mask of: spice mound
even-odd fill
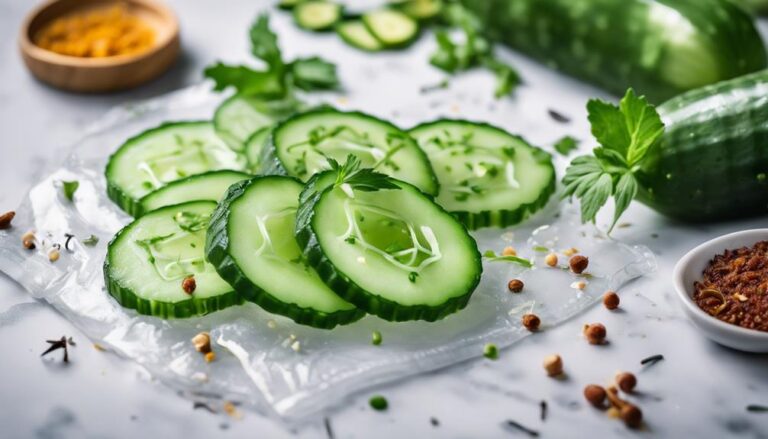
[[[129,13],[126,7],[117,5],[113,7],[73,13],[54,20],[44,26],[34,37],[35,44],[44,49],[64,55],[79,57],[106,57],[139,53],[148,50],[153,44],[155,40],[155,34],[152,28],[138,17]]]
[[[722,254],[715,256],[704,271],[702,281],[694,283],[695,291],[693,297],[698,306],[706,312],[722,321],[746,328],[768,332],[768,241],[760,241],[751,248],[745,247],[733,250],[727,250]]]

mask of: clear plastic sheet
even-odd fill
[[[481,355],[485,342],[505,348],[528,334],[520,322],[521,315],[532,310],[542,318],[543,329],[557,325],[596,302],[606,289],[613,289],[656,268],[653,256],[646,248],[628,246],[601,236],[592,226],[580,226],[575,208],[567,205],[559,211],[555,202],[523,227],[506,230],[485,230],[475,233],[481,251],[500,251],[509,244],[517,248],[521,256],[535,258],[537,268],[528,270],[507,262],[484,262],[484,278],[466,309],[439,322],[390,323],[373,317],[330,331],[302,327],[282,317],[271,315],[250,304],[229,309],[197,319],[167,320],[138,315],[119,306],[104,290],[102,267],[106,247],[113,234],[131,220],[107,199],[103,171],[108,155],[127,137],[166,120],[208,119],[221,98],[210,93],[206,86],[196,86],[155,100],[117,108],[103,117],[74,148],[66,161],[53,163],[50,174],[32,188],[18,211],[12,230],[0,231],[0,269],[17,281],[35,297],[48,301],[91,339],[140,364],[158,379],[194,398],[227,398],[285,419],[300,419],[339,403],[351,393],[376,384],[435,369]],[[575,277],[566,270],[543,268],[544,252],[533,251],[537,245],[559,250],[575,247],[590,258],[589,277],[583,290],[574,287]],[[436,105],[411,103],[387,109],[398,114],[397,122],[406,125],[439,116]],[[218,360],[208,365],[189,340],[202,330],[211,332]],[[46,254],[55,243],[65,244],[67,233],[75,235],[57,263],[50,263]],[[59,182],[78,179],[80,185],[73,204],[64,198]],[[22,248],[20,236],[29,229],[35,230],[42,244],[32,251]],[[525,281],[525,292],[511,295],[505,286],[512,276]],[[381,346],[371,345],[371,332],[378,329],[384,340]],[[96,246],[88,247],[81,242],[92,233],[101,239]],[[484,107],[471,112],[479,120],[490,110]],[[362,101],[349,104],[376,113]],[[289,346],[299,340],[299,353]]]

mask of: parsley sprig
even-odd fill
[[[615,201],[615,213],[608,234],[612,230],[638,192],[637,174],[647,153],[664,132],[664,125],[656,109],[642,96],[637,96],[633,89],[629,89],[618,106],[599,100],[590,100],[587,105],[588,115],[592,133],[601,146],[594,149],[593,155],[576,157],[567,169],[563,182],[565,189],[564,197],[577,198],[581,201],[581,222],[595,222],[596,215],[612,195]]]
[[[239,94],[267,98],[284,98],[296,88],[308,91],[336,89],[339,85],[335,64],[318,57],[298,58],[289,63],[284,60],[278,44],[277,35],[269,28],[269,15],[260,14],[249,30],[252,55],[263,63],[265,68],[258,70],[242,65],[230,65],[219,62],[206,68],[203,74],[215,82],[215,90],[220,91],[230,87],[235,88]]]
[[[340,164],[335,160],[329,157],[328,161],[332,172],[336,173],[335,188],[345,184],[356,190],[372,192],[384,189],[392,189],[396,190],[400,189],[393,178],[385,174],[380,173],[370,168],[361,168],[361,163],[359,157],[352,155],[348,155],[344,164]]]

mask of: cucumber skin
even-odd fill
[[[504,131],[505,134],[516,138],[533,150],[539,164],[546,165],[551,171],[552,177],[548,185],[536,200],[530,203],[522,205],[513,210],[501,209],[503,210],[477,212],[457,211],[449,212],[470,230],[476,230],[481,228],[492,227],[502,228],[518,224],[522,222],[536,212],[545,207],[550,198],[556,192],[556,174],[551,155],[545,151],[532,145],[522,137],[510,134]],[[432,122],[427,122],[411,128],[409,132],[414,130],[443,122],[447,120],[460,123],[468,123],[475,126],[484,126],[496,130],[503,130],[490,124],[458,119],[439,119]]]
[[[109,249],[133,223],[132,222],[119,231],[110,241],[107,247],[107,254],[103,267],[106,291],[123,307],[133,309],[139,314],[153,316],[167,319],[172,318],[185,318],[202,316],[232,306],[244,303],[243,299],[234,290],[218,296],[201,299],[192,298],[176,304],[172,303],[148,300],[136,296],[130,289],[122,287],[120,283],[111,279],[109,272],[111,266]],[[178,207],[186,202],[179,205],[167,206],[156,210],[177,210]],[[195,200],[189,203],[197,203]]]
[[[688,92],[663,104],[658,109],[667,127],[660,143],[652,147],[638,176],[640,183],[639,200],[664,215],[688,222],[713,221],[768,213],[768,70]],[[714,99],[714,105],[707,105],[706,98]]]
[[[250,185],[261,179],[278,178],[293,178],[280,176],[259,176],[236,183],[231,186],[212,215],[206,237],[205,251],[207,260],[214,266],[220,277],[230,284],[239,295],[246,300],[255,303],[270,313],[282,315],[292,319],[297,323],[321,329],[332,329],[337,326],[351,323],[360,319],[366,314],[362,311],[357,309],[332,313],[325,313],[301,307],[294,304],[287,304],[276,299],[268,293],[251,282],[238,266],[236,261],[229,254],[228,220],[231,203],[244,194]]]
[[[765,68],[767,64],[765,48],[749,14],[727,0],[517,0],[513,2],[505,0],[461,0],[464,5],[479,16],[489,36],[566,73],[595,84],[619,96],[631,85],[656,104],[704,83],[683,88],[665,79],[660,62],[664,57],[654,52],[653,44],[644,44],[660,37],[651,27],[645,24],[650,4],[655,2],[674,8],[695,25],[698,38],[706,37],[717,66],[716,78],[711,83],[732,78]],[[580,50],[593,56],[577,56],[570,42],[577,36],[576,29],[580,29],[589,38]],[[511,9],[522,4],[529,9],[523,18],[516,16]],[[577,7],[583,11],[582,17],[578,19],[563,11]],[[687,63],[682,59],[677,70],[686,70]],[[642,61],[655,56],[658,60],[652,61]]]
[[[329,187],[316,194],[304,193],[314,190],[308,183],[306,190],[300,195],[300,200],[306,200],[301,209],[306,211],[307,219],[306,224],[303,228],[298,220],[296,232],[297,240],[307,261],[316,271],[320,277],[334,292],[347,301],[368,313],[375,315],[385,320],[398,322],[402,321],[421,320],[432,322],[442,319],[465,308],[481,279],[482,271],[481,255],[475,244],[478,269],[476,277],[472,280],[467,293],[450,299],[438,306],[431,307],[426,305],[410,306],[406,307],[395,302],[368,292],[359,286],[341,271],[336,269],[334,265],[325,255],[321,248],[312,224],[314,216],[314,205],[320,200],[322,193],[333,189]],[[421,193],[419,189],[405,182],[399,181],[403,186],[408,186]],[[451,214],[438,206],[447,216]],[[468,234],[471,241],[475,242],[473,238]],[[322,173],[315,176],[319,179]]]
[[[408,133],[390,122],[362,112],[356,111],[341,111],[329,106],[323,106],[304,112],[296,114],[284,120],[273,129],[269,139],[262,155],[260,174],[265,175],[289,176],[289,173],[280,159],[277,154],[276,147],[274,140],[275,134],[283,124],[289,123],[292,119],[302,117],[306,115],[320,113],[340,113],[374,120],[396,129],[404,134],[410,136]],[[425,152],[418,146],[418,142],[412,139],[429,170],[431,175],[430,180],[432,187],[420,190],[430,196],[436,195],[439,191],[439,183],[429,160]]]

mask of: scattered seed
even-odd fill
[[[637,380],[634,374],[627,372],[623,372],[616,375],[616,383],[621,390],[627,393],[632,393],[637,384]]]
[[[618,308],[620,303],[620,299],[617,293],[613,291],[607,291],[603,297],[603,303],[606,308],[610,310],[614,310]]]
[[[607,333],[605,326],[600,323],[594,323],[590,324],[585,324],[583,331],[585,336],[590,344],[597,345],[604,343]]]
[[[578,253],[579,250],[573,247],[570,248],[562,251],[562,252],[565,256],[570,257]]]
[[[503,249],[502,254],[504,256],[517,256],[517,252],[515,248],[510,246],[508,246]]]
[[[108,350],[103,346],[98,343],[93,343],[93,346],[97,351],[104,352]]]
[[[276,329],[277,327],[277,323],[275,320],[271,319],[267,321],[267,327],[270,329]]]
[[[508,288],[511,292],[518,293],[522,291],[524,287],[524,283],[521,280],[517,279],[513,279],[508,282]]]
[[[0,230],[9,229],[15,216],[15,212],[14,211],[10,211],[0,215]]]
[[[603,407],[604,402],[606,398],[606,390],[601,386],[593,384],[589,384],[584,389],[584,396],[587,401],[592,405],[596,407]]]
[[[388,403],[387,399],[380,395],[372,396],[369,401],[369,405],[375,410],[380,411],[386,410],[388,407]]]
[[[539,436],[539,432],[526,427],[519,423],[513,420],[507,420],[506,425],[513,428],[518,430],[526,434],[531,437],[537,437]]]
[[[48,255],[49,261],[53,263],[59,260],[60,256],[60,252],[58,250],[54,249],[50,251]]]
[[[242,418],[242,415],[237,408],[235,404],[229,401],[228,401],[224,403],[223,408],[225,412],[226,413],[231,417],[234,419],[238,419],[238,420]]]
[[[216,360],[216,356],[215,352],[211,351],[206,353],[205,354],[204,358],[206,362],[206,363],[210,363]]]
[[[182,280],[182,284],[181,285],[184,292],[190,295],[192,295],[194,292],[196,288],[196,281],[194,277],[194,275],[189,275]]]
[[[21,240],[24,248],[29,249],[27,250],[32,250],[36,248],[34,231],[29,231],[22,235]]]
[[[569,266],[571,271],[576,274],[580,274],[584,272],[588,266],[589,262],[588,258],[581,255],[575,255],[570,258],[569,262]]]
[[[633,404],[627,403],[620,410],[620,417],[624,422],[626,426],[630,428],[635,429],[639,428],[642,424],[642,411],[638,407]]]
[[[431,425],[435,427],[439,426],[440,424],[439,420],[437,418],[433,417],[431,417],[430,420]]]
[[[211,352],[211,343],[210,334],[207,332],[201,332],[195,336],[191,339],[196,351],[205,354]]]
[[[551,253],[545,257],[545,262],[547,266],[553,267],[557,266],[558,260],[557,254]]]
[[[570,285],[572,289],[584,290],[586,287],[586,282],[582,281],[578,281],[574,282]]]
[[[562,360],[560,356],[556,354],[552,354],[545,357],[543,362],[543,366],[546,371],[548,375],[552,377],[560,375],[563,373],[563,364]]]
[[[530,313],[528,313],[523,315],[522,319],[522,323],[525,328],[532,332],[536,331],[539,329],[541,321],[537,315]]]
[[[301,350],[301,345],[300,341],[296,340],[291,345],[291,349],[295,352],[300,352]]]
[[[372,334],[372,344],[376,346],[381,345],[382,341],[382,337],[381,333],[377,330],[374,330]]]
[[[496,345],[492,343],[486,343],[488,344],[484,345],[483,352],[484,357],[488,358],[489,359],[494,360],[498,359],[498,349]]]

